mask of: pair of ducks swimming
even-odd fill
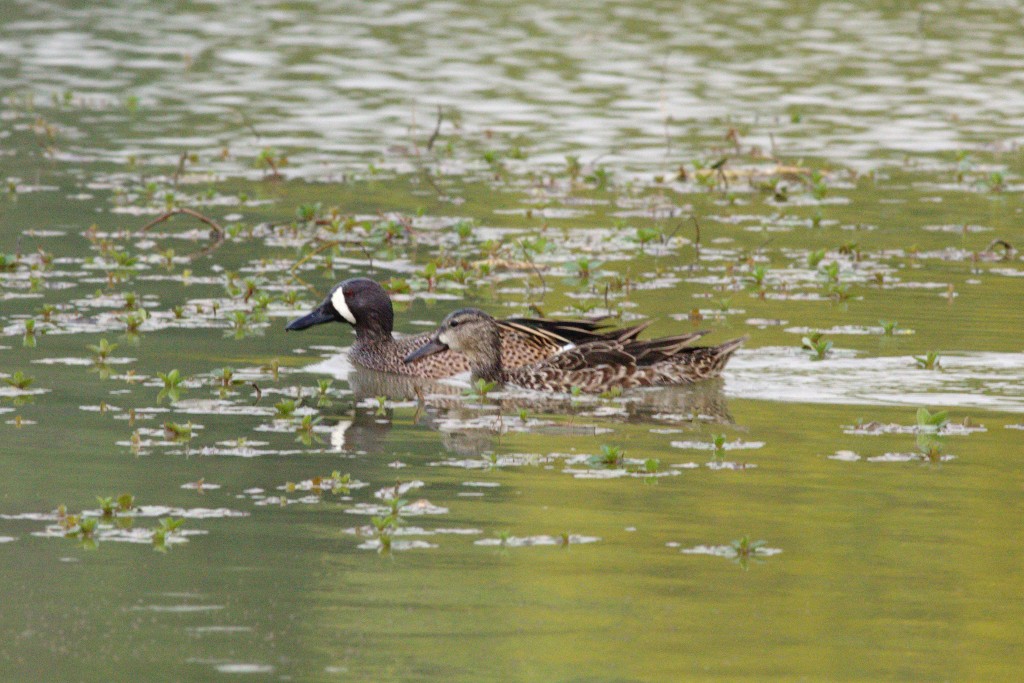
[[[595,394],[611,389],[685,384],[718,376],[733,353],[744,343],[746,337],[710,347],[688,346],[706,331],[649,340],[636,339],[649,323],[607,332],[598,321],[558,321],[539,318],[513,318],[497,320],[479,309],[466,308],[451,312],[434,332],[398,338],[392,336],[394,313],[389,295],[377,282],[366,278],[353,278],[336,285],[321,305],[308,314],[289,323],[286,330],[300,330],[328,322],[346,322],[354,327],[357,339],[349,354],[354,363],[373,370],[432,379],[448,377],[470,370],[474,379],[550,392],[568,392],[576,389]]]

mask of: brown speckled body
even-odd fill
[[[415,335],[396,338],[357,339],[350,351],[350,359],[363,367],[379,371],[434,379],[448,377],[472,370],[464,354],[451,350],[444,351],[404,364],[404,357],[429,342],[430,332]],[[583,330],[577,322],[566,321],[560,329],[558,321],[519,320],[496,321],[500,331],[501,358],[504,367],[516,368],[538,362],[556,354],[571,342],[570,335],[577,338],[602,339],[607,333]],[[578,328],[576,334],[569,335],[568,327]],[[628,328],[635,335],[643,328]]]
[[[598,393],[612,389],[686,384],[718,376],[733,353],[742,345],[746,338],[736,339],[713,347],[692,347],[687,345],[704,332],[642,341],[635,339],[635,335],[587,342],[544,359],[514,368],[506,366],[499,351],[500,323],[477,309],[463,309],[449,315],[431,338],[425,340],[423,349],[447,346],[462,352],[472,367],[473,376],[541,391],[566,392],[576,389],[589,393]],[[429,360],[432,356],[414,352],[414,362]]]
[[[645,345],[661,341],[644,342],[640,341],[622,346],[614,358],[607,358],[599,342],[584,345],[531,365],[504,370],[503,381],[520,387],[542,391],[568,392],[576,388],[587,393],[599,393],[616,387],[624,389],[628,388],[687,384],[719,376],[733,352],[743,344],[744,339],[736,339],[714,347],[683,347],[661,355],[661,360],[644,359]]]

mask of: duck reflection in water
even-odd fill
[[[413,418],[418,426],[441,432],[445,448],[458,456],[472,456],[495,447],[500,433],[519,431],[569,436],[594,435],[599,425],[587,421],[598,418],[603,422],[643,423],[652,424],[733,423],[721,378],[688,385],[637,389],[615,397],[554,395],[518,390],[493,391],[482,397],[472,394],[464,383],[452,380],[435,381],[354,367],[347,377],[356,403],[351,419],[340,419],[332,433],[332,445],[336,450],[381,455],[393,455],[394,445],[389,439],[396,408],[416,406]],[[573,421],[543,418],[574,415]],[[520,419],[520,411],[525,411],[526,421]]]

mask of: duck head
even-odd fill
[[[335,286],[322,303],[308,314],[292,321],[286,326],[286,330],[295,331],[330,322],[343,322],[352,325],[359,336],[366,334],[371,336],[380,335],[390,337],[393,325],[393,307],[387,292],[376,282],[367,278],[353,278],[344,281]]]
[[[464,354],[476,374],[486,370],[488,374],[500,368],[501,362],[500,358],[501,346],[500,331],[496,322],[490,315],[478,309],[467,308],[454,311],[445,318],[426,344],[406,356],[404,362],[409,363],[421,358],[450,349]]]

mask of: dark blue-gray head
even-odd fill
[[[322,303],[308,314],[292,321],[286,326],[286,330],[295,331],[330,322],[344,322],[354,326],[358,336],[385,336],[389,339],[393,328],[393,307],[387,292],[376,282],[367,278],[353,278],[344,281],[334,287]]]

